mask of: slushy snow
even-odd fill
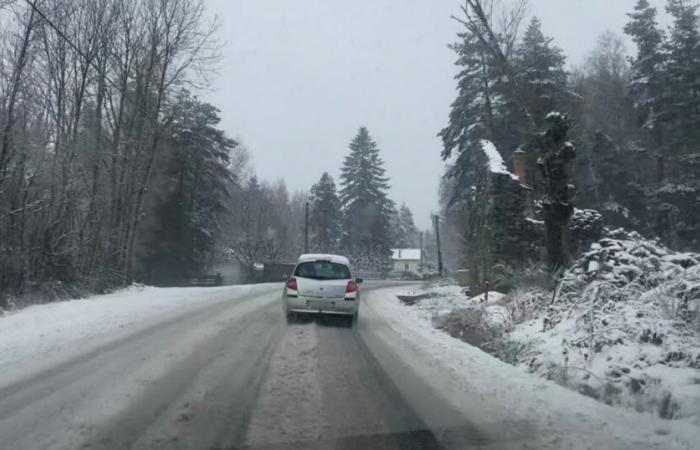
[[[110,294],[33,306],[0,315],[0,387],[25,376],[27,370],[35,372],[56,363],[55,357],[65,358],[80,353],[154,323],[194,311],[206,304],[225,301],[244,295],[269,293],[270,289],[278,284],[251,285],[196,288],[163,288],[134,286]],[[31,367],[23,368],[28,363]]]

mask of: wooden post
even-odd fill
[[[423,255],[423,233],[422,230],[419,234],[420,242],[420,250],[419,267],[422,268],[424,260]]]
[[[305,204],[305,218],[304,239],[304,253],[308,253],[309,249],[309,204],[308,200]]]
[[[441,249],[440,244],[439,223],[439,219],[438,215],[434,215],[434,225],[436,237],[437,252],[438,264],[438,272],[440,277],[444,276],[443,275],[443,266]]]

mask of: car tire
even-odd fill
[[[286,312],[286,322],[289,324],[295,323],[296,319],[296,317],[294,313],[292,312]]]
[[[350,321],[350,325],[351,327],[356,325],[358,321],[358,312],[356,312],[351,316]]]

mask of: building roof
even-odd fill
[[[400,249],[399,248],[395,249],[391,249],[392,253],[392,259],[396,261],[413,260],[417,261],[421,259],[421,250],[414,248],[404,248]]]
[[[299,257],[298,262],[309,261],[329,261],[340,264],[349,265],[349,261],[346,257],[338,255],[328,254],[303,254]]]

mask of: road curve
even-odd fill
[[[0,388],[0,447],[11,449],[166,449],[387,448],[442,448],[440,443],[397,389],[395,380],[385,371],[363,337],[361,315],[359,327],[349,327],[345,320],[311,319],[287,325],[281,312],[279,287],[266,292],[209,303],[199,309],[148,327],[18,382]],[[424,380],[411,381],[422,385],[417,390],[430,388]]]

